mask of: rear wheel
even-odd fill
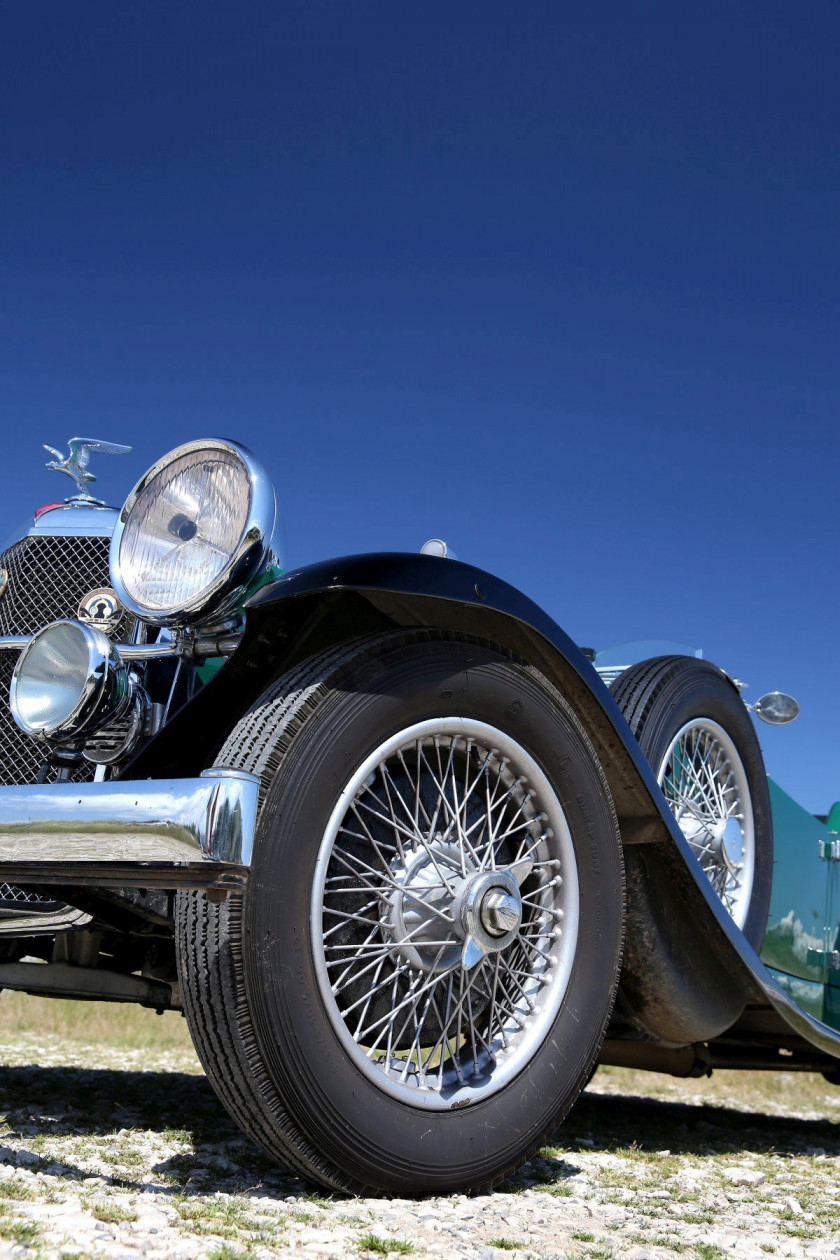
[[[758,739],[746,709],[735,687],[717,667],[705,661],[684,657],[665,657],[644,661],[626,670],[610,687],[654,773],[675,818],[722,903],[756,950],[761,947],[769,908],[772,875],[773,845],[769,795]]]
[[[235,729],[218,761],[259,773],[264,797],[247,893],[216,907],[199,894],[178,894],[179,963],[188,1021],[205,1068],[234,1119],[274,1157],[330,1187],[358,1191],[429,1192],[490,1186],[526,1159],[567,1112],[588,1078],[611,1010],[620,958],[624,885],[615,818],[606,782],[586,736],[571,710],[539,673],[493,646],[434,632],[411,632],[364,639],[312,659],[272,688]]]

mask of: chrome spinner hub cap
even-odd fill
[[[508,867],[476,875],[466,882],[461,898],[460,917],[465,943],[463,965],[469,967],[487,954],[503,950],[516,938],[522,922],[522,901],[516,875],[512,868]],[[523,881],[530,873],[533,863],[528,861],[521,877]]]
[[[744,839],[740,823],[736,818],[730,817],[723,821],[718,822],[713,830],[713,835],[717,841],[721,858],[730,872],[736,872],[740,867],[744,854]]]
[[[318,854],[311,903],[312,946],[321,997],[343,1050],[384,1092],[424,1109],[447,1109],[491,1095],[526,1066],[544,1042],[564,999],[577,947],[579,915],[578,875],[571,832],[554,788],[531,753],[499,729],[469,718],[434,718],[403,729],[376,748],[350,778],[334,808]]]
[[[481,923],[486,931],[498,938],[518,930],[522,916],[522,907],[521,900],[517,894],[512,894],[494,885],[484,896],[481,905]]]

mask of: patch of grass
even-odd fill
[[[368,1233],[358,1236],[357,1243],[360,1249],[387,1256],[389,1253],[410,1254],[414,1249],[413,1245],[403,1240],[385,1238],[373,1233]]]
[[[510,1251],[522,1250],[523,1244],[519,1241],[503,1237],[496,1237],[488,1240],[488,1245],[495,1248]]]
[[[34,1192],[28,1187],[11,1179],[0,1181],[0,1200],[28,1200],[34,1198]]]
[[[695,1244],[695,1249],[698,1260],[725,1260],[725,1252],[719,1247],[713,1244],[699,1242]]]
[[[3,995],[3,1035],[12,1039],[17,1034],[30,1032],[42,1035],[56,1035],[67,1041],[92,1045],[105,1045],[129,1049],[177,1050],[194,1054],[186,1022],[177,1012],[168,1011],[159,1016],[152,1011],[132,1004],[91,1002],[85,1004],[85,1019],[79,1019],[79,1002],[70,999],[42,998],[7,990]]]
[[[580,1230],[572,1232],[572,1238],[578,1241],[589,1242],[595,1241],[595,1236],[592,1232]]]
[[[132,1222],[138,1220],[138,1214],[136,1210],[128,1208],[116,1203],[98,1202],[91,1207],[92,1213],[96,1219],[106,1223]]]
[[[0,1217],[0,1239],[25,1246],[31,1246],[39,1240],[40,1234],[39,1228],[36,1223],[9,1219],[3,1213]]]
[[[180,1226],[191,1234],[218,1236],[230,1242],[241,1242],[245,1245],[250,1245],[247,1234],[259,1234],[264,1238],[266,1233],[261,1222],[257,1221],[249,1212],[250,1205],[237,1200],[197,1199],[176,1198],[173,1202],[178,1213]],[[272,1241],[276,1237],[272,1229]]]
[[[189,1130],[180,1128],[171,1128],[167,1127],[162,1130],[161,1135],[162,1139],[168,1143],[183,1143],[192,1146],[194,1134]]]
[[[683,1170],[685,1166],[684,1161],[670,1153],[666,1154],[651,1150],[632,1142],[630,1145],[616,1148],[614,1153],[619,1157],[637,1164],[648,1165],[651,1174],[658,1182],[664,1177],[672,1176]]]
[[[820,1237],[820,1231],[805,1225],[798,1225],[786,1224],[784,1232],[788,1236],[806,1239],[815,1239]]]
[[[323,1192],[312,1191],[302,1195],[300,1201],[316,1206],[327,1207],[336,1201],[338,1196],[327,1191]]]
[[[201,1219],[208,1218],[219,1219],[232,1223],[240,1223],[246,1218],[248,1211],[248,1206],[235,1199],[199,1199],[177,1198],[172,1202],[183,1219]]]
[[[222,1244],[206,1253],[207,1260],[245,1260],[255,1254],[251,1246],[247,1245],[243,1248],[235,1248],[226,1244]]]

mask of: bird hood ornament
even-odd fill
[[[63,456],[60,451],[44,443],[44,449],[56,458],[47,462],[46,467],[51,470],[64,473],[73,478],[78,489],[78,497],[89,499],[85,488],[96,481],[96,476],[87,470],[92,452],[96,451],[105,454],[117,455],[131,453],[132,447],[102,440],[73,437],[68,444],[69,455]]]

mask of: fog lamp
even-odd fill
[[[82,739],[85,735],[125,712],[133,697],[134,683],[113,644],[100,630],[74,621],[65,620],[52,623],[37,633],[18,659],[10,684],[10,706],[17,725],[32,736],[59,743]]]

